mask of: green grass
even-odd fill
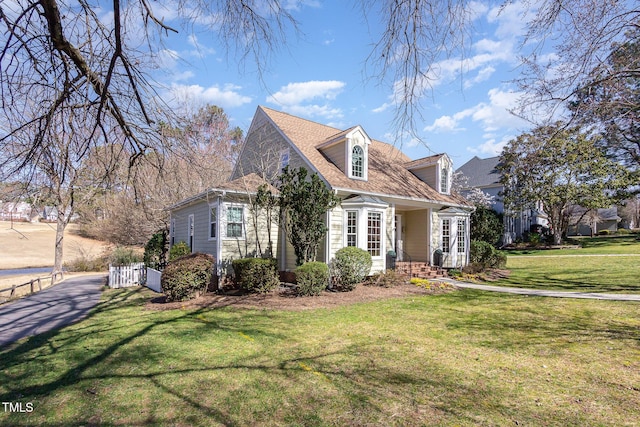
[[[295,312],[223,309],[161,312],[147,311],[142,305],[151,294],[146,290],[107,290],[100,305],[86,321],[23,341],[0,351],[0,402],[32,402],[34,409],[30,414],[0,413],[0,425],[24,426],[141,425],[179,426],[312,425],[569,425],[638,425],[640,401],[640,305],[632,303],[538,298],[464,291],[435,296],[411,297],[343,307]]]
[[[591,255],[595,254],[599,255],[606,254],[640,254],[640,243],[639,236],[635,234],[630,235],[614,236],[598,236],[593,238],[587,237],[574,237],[569,241],[569,245],[578,245],[582,247],[575,249],[559,249],[555,250],[537,249],[526,249],[509,251],[507,255],[515,255],[546,256],[558,254],[567,255]]]
[[[640,244],[635,235],[630,236],[583,238],[575,239],[583,246],[579,249],[547,250],[533,250],[513,252],[508,252],[507,269],[511,272],[509,277],[498,281],[495,285],[514,286],[527,288],[590,292],[627,293],[635,294],[640,292]]]

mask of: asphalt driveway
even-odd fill
[[[0,348],[22,338],[39,334],[73,323],[85,317],[89,312],[99,301],[102,287],[105,283],[105,275],[102,273],[69,278],[54,286],[16,301],[0,305]]]

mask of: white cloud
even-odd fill
[[[331,106],[329,102],[336,99],[346,85],[346,83],[334,80],[324,81],[315,81],[289,83],[285,86],[281,87],[279,91],[267,97],[266,101],[277,105],[284,110],[293,114],[310,117],[322,117],[326,119],[338,119],[343,117],[343,110]]]
[[[430,132],[456,132],[464,129],[458,127],[459,121],[450,116],[445,115],[437,118],[431,126],[427,126],[424,130]]]
[[[495,73],[496,69],[491,66],[487,66],[480,70],[474,78],[465,81],[464,86],[465,88],[469,88],[474,85],[485,81],[489,80],[491,76]]]
[[[340,81],[331,80],[329,81],[314,81],[291,83],[280,88],[280,90],[267,98],[267,102],[273,103],[283,106],[288,106],[297,105],[318,98],[328,100],[334,100],[342,90],[346,84]]]
[[[472,116],[472,120],[481,122],[482,126],[485,131],[491,131],[501,128],[515,128],[527,125],[524,120],[513,115],[510,111],[516,107],[522,93],[513,91],[504,91],[497,88],[494,88],[488,91],[489,103],[481,103],[476,106],[475,111]]]
[[[294,115],[300,116],[315,117],[322,117],[328,119],[339,119],[345,116],[340,108],[333,108],[327,105],[292,105],[285,109],[290,113]]]
[[[173,84],[170,89],[172,97],[178,101],[190,104],[191,103],[198,105],[211,104],[219,106],[225,109],[239,107],[252,101],[251,97],[243,95],[238,91],[243,88],[230,84],[225,85],[221,88],[216,85],[205,88],[199,85],[187,85]]]
[[[508,2],[504,5],[497,6],[493,8],[488,12],[487,19],[489,23],[496,24],[497,28],[495,34],[500,38],[513,38],[525,35],[526,31],[527,14],[534,12],[529,5],[525,5],[523,1],[516,1],[512,2]]]
[[[486,157],[492,157],[500,155],[504,147],[515,136],[509,135],[505,135],[499,141],[494,138],[490,138],[483,143],[476,147],[469,147],[468,150],[473,153],[482,155]]]

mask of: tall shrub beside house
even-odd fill
[[[305,296],[313,296],[320,295],[323,290],[327,287],[329,280],[329,269],[326,263],[320,262],[309,262],[299,266],[296,270],[296,276],[298,287],[298,294]]]
[[[167,301],[181,301],[195,298],[204,293],[212,282],[213,278],[213,270],[215,263],[214,257],[208,254],[200,253],[193,253],[179,258],[169,263],[166,267],[161,278],[161,287],[166,296]]]
[[[248,292],[257,293],[267,293],[279,286],[280,282],[278,277],[277,262],[274,258],[245,258],[241,259],[236,259],[232,261],[232,265],[236,284],[242,289]]]
[[[326,234],[327,228],[325,224],[326,212],[338,205],[339,200],[320,178],[316,173],[309,176],[307,170],[303,167],[296,169],[290,169],[287,165],[280,176],[278,189],[280,193],[280,200],[279,198],[281,223],[285,228],[288,240],[293,245],[296,256],[297,265],[316,260],[319,244]]]
[[[358,283],[361,283],[369,273],[372,265],[372,258],[368,251],[355,247],[344,247],[336,252],[335,258],[331,262],[331,274],[334,284],[342,290],[349,291],[354,290]]]
[[[162,230],[155,233],[150,239],[145,246],[144,257],[144,262],[146,266],[155,269],[157,269],[163,265],[166,261],[168,249],[168,242],[166,230]]]

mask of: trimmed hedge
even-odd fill
[[[481,268],[481,269],[494,268],[505,268],[507,259],[505,255],[499,252],[494,246],[487,242],[472,240],[470,247],[470,258],[471,264]]]
[[[299,267],[295,270],[298,287],[298,294],[306,296],[311,296],[320,295],[322,291],[326,288],[329,281],[329,268],[325,263],[319,262],[308,262]]]
[[[372,261],[371,256],[368,251],[355,247],[344,247],[336,252],[335,258],[331,262],[331,275],[337,287],[344,291],[350,291],[354,289],[358,283],[361,283],[369,273],[372,265]]]
[[[205,293],[213,278],[213,270],[215,263],[214,257],[208,254],[200,253],[194,253],[179,258],[169,263],[163,272],[161,279],[161,283],[162,289],[168,301],[181,301],[195,298]]]
[[[272,258],[244,258],[231,261],[236,285],[247,292],[258,293],[268,293],[280,285],[276,259]]]

